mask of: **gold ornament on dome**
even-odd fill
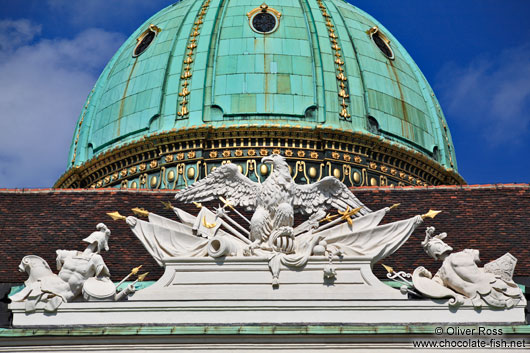
[[[291,150],[286,150],[285,152],[285,156],[289,157],[293,156],[293,151]]]
[[[343,157],[346,162],[350,162],[351,160],[351,156],[347,154],[346,155],[345,153]]]
[[[113,173],[112,178],[113,181],[117,180],[119,177],[119,173]]]
[[[155,188],[157,186],[158,178],[155,176],[153,176],[152,178],[151,176],[150,183],[151,188]]]
[[[316,178],[317,174],[317,171],[315,167],[310,167],[309,170],[309,176],[312,178]]]
[[[260,167],[260,173],[263,175],[267,175],[269,171],[268,166],[264,164],[263,163]]]
[[[109,183],[111,178],[109,177],[111,176],[108,176],[104,178],[105,185],[106,184],[108,184]]]
[[[243,155],[243,151],[239,149],[235,151],[235,156],[237,157],[241,157]]]
[[[99,180],[96,185],[97,187],[101,187],[103,185],[103,181],[101,180]]]
[[[356,163],[360,163],[362,162],[362,158],[358,156],[354,156],[354,160]]]
[[[228,150],[226,150],[222,152],[223,157],[229,157],[231,156],[231,152]]]
[[[370,162],[369,165],[370,168],[373,169],[377,169],[377,164],[373,162]]]
[[[173,161],[174,160],[174,156],[172,155],[168,155],[164,157],[166,158],[164,159],[166,163],[169,163]]]
[[[144,163],[143,163],[139,165],[139,170],[141,171],[145,171],[147,169],[147,165]]]
[[[340,178],[341,177],[341,173],[339,169],[337,168],[336,167],[333,171],[333,176],[337,178]]]
[[[281,152],[281,150],[277,149],[273,149],[272,153],[274,154],[278,154],[278,156]]]
[[[269,154],[268,150],[266,149],[260,149],[260,155],[263,156],[268,156]]]
[[[193,179],[195,176],[195,169],[192,167],[190,167],[187,171],[187,176],[189,179]]]
[[[177,160],[179,160],[179,161],[184,159],[184,154],[183,152],[179,152],[178,154],[177,152]]]
[[[406,178],[406,174],[403,172],[399,172],[399,177],[403,179]]]
[[[184,167],[185,167],[184,163],[180,163],[182,164],[177,165],[177,172],[180,176],[180,174],[184,174]]]
[[[312,152],[311,151],[310,156],[312,159],[317,159],[319,155],[318,154],[317,152]]]
[[[126,176],[128,172],[127,173],[127,169],[124,169],[120,171],[120,175],[121,177],[125,177]]]
[[[138,167],[134,166],[130,168],[129,171],[132,175],[133,174],[136,173],[137,169],[137,168]]]
[[[155,160],[154,160],[150,162],[150,166],[152,169],[157,167],[158,166],[158,162]]]
[[[384,166],[381,166],[381,171],[386,173],[388,171],[388,167]]]
[[[212,158],[216,158],[218,156],[218,152],[216,151],[210,151],[209,153],[209,157]]]
[[[340,159],[340,154],[336,152],[332,152],[331,156],[332,156],[333,159]]]
[[[188,159],[192,159],[196,157],[196,152],[194,151],[189,151],[187,154]]]
[[[390,172],[392,175],[396,175],[397,173],[397,171],[393,168],[391,168]]]
[[[297,156],[301,158],[305,157],[305,151],[300,150],[300,151],[297,152]]]
[[[254,149],[250,149],[249,151],[248,149],[247,155],[250,156],[254,156],[256,155],[256,151]]]
[[[176,171],[172,170],[168,172],[167,177],[168,181],[172,182],[175,178],[175,172]]]
[[[353,176],[354,182],[359,183],[361,178],[361,177],[360,173],[356,172],[354,172]]]

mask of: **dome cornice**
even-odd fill
[[[54,188],[75,188],[108,187],[159,189],[178,189],[204,176],[217,166],[230,162],[239,164],[243,173],[261,181],[269,173],[260,170],[262,157],[271,153],[280,153],[286,157],[298,182],[314,182],[325,176],[334,175],[350,186],[385,185],[405,186],[414,185],[434,185],[465,184],[464,180],[456,171],[446,168],[423,154],[375,135],[320,126],[315,128],[276,124],[252,125],[243,124],[231,126],[217,127],[205,125],[155,133],[104,153],[80,166],[69,169],[55,184]]]

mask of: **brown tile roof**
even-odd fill
[[[111,221],[106,212],[118,211],[124,215],[132,215],[131,208],[140,207],[167,217],[174,218],[173,212],[163,209],[162,201],[171,201],[175,191],[145,191],[109,189],[87,190],[20,189],[12,190],[2,189],[0,193],[0,237],[2,246],[0,250],[0,283],[21,283],[27,276],[16,271],[22,256],[33,254],[43,257],[54,269],[56,249],[82,249],[86,246],[81,240],[93,231],[97,223],[105,222],[112,231],[109,244],[111,250],[103,256],[113,275],[113,280],[121,280],[133,267],[144,264],[143,270],[151,272],[147,279],[155,280],[163,273],[123,221]],[[420,245],[426,225],[434,225],[439,232],[448,232],[447,242],[457,251],[467,248],[480,249],[481,259],[484,264],[509,252],[518,258],[515,276],[530,277],[530,184],[525,184],[492,185],[388,188],[378,187],[355,188],[354,192],[364,203],[375,210],[398,202],[402,205],[386,216],[385,223],[424,213],[430,209],[444,210],[437,218],[422,224],[404,246],[383,262],[397,269],[409,272],[421,265],[435,271],[439,266],[424,253]],[[380,264],[375,264],[374,271],[381,279],[385,274]],[[177,205],[183,208],[194,211],[194,205]],[[299,216],[297,222],[302,220]]]

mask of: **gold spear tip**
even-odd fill
[[[439,211],[433,210],[431,209],[426,213],[422,215],[421,214],[422,219],[429,218],[434,219],[438,214],[442,212],[441,210]]]
[[[136,267],[131,270],[131,274],[135,275],[136,274],[137,274],[140,269],[143,265],[139,265],[141,266]]]
[[[149,213],[148,211],[142,208],[139,208],[137,207],[132,209],[133,213],[138,216],[148,217]]]
[[[381,265],[386,269],[386,270],[388,273],[392,273],[394,272],[393,268],[384,264]]]
[[[147,273],[144,273],[138,276],[138,281],[140,282],[144,281],[145,277],[149,274],[149,272],[145,272]]]
[[[126,218],[126,217],[122,215],[117,211],[114,212],[107,213],[107,215],[111,217],[114,221],[119,220],[125,220]]]
[[[167,202],[162,201],[162,205],[163,204],[165,209],[173,209],[173,205],[169,201]]]
[[[201,203],[198,203],[193,201],[192,203],[198,208],[202,208],[203,207]]]
[[[400,207],[400,203],[395,203],[397,204],[392,204],[394,205],[390,206],[390,210],[397,208],[399,205]]]

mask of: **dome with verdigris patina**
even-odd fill
[[[73,137],[67,170],[54,187],[107,187],[175,189],[188,185],[225,163],[237,163],[244,174],[255,180],[263,180],[270,171],[260,162],[263,156],[278,152],[287,158],[296,181],[310,183],[332,174],[350,186],[373,185],[433,185],[466,183],[458,173],[451,136],[438,101],[424,76],[406,51],[385,27],[363,11],[341,0],[209,0],[183,0],[163,9],[141,25],[121,47],[106,66],[83,107]]]

